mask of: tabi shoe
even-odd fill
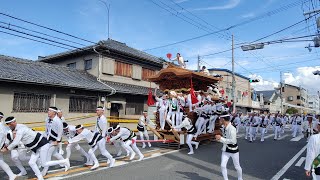
[[[110,169],[112,167],[114,167],[115,161],[115,159],[113,157],[110,161],[110,166],[109,164]]]
[[[70,162],[68,157],[66,160],[65,158],[65,172],[69,170],[70,168]]]
[[[133,160],[136,154],[134,151],[131,155],[129,160]]]
[[[97,169],[100,165],[98,164],[100,163],[95,163],[97,164],[93,164],[95,165],[90,168],[92,170],[93,170]]]

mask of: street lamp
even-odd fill
[[[247,51],[259,49],[263,49],[264,47],[264,43],[259,43],[255,44],[245,45],[241,46],[241,48],[243,51]]]
[[[102,0],[98,0],[105,5],[107,9],[108,17],[107,16],[108,20],[108,25],[107,23],[108,29],[108,40],[110,37],[110,27],[109,29],[110,20],[109,22],[110,17],[109,19],[110,15],[110,3],[108,4],[104,1]]]

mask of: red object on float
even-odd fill
[[[167,55],[166,55],[168,59],[171,59],[172,55],[171,53],[167,53]]]

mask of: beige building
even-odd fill
[[[116,94],[111,96],[105,96],[105,106],[110,106],[110,108],[107,112],[108,115],[121,117],[136,118],[141,115],[143,110],[148,109],[146,104],[148,91],[150,86],[154,88],[155,84],[148,82],[146,78],[157,73],[163,66],[162,60],[156,57],[130,47],[123,43],[110,39],[106,41],[101,41],[95,45],[86,47],[80,50],[69,51],[44,57],[39,57],[39,61],[47,63],[55,64],[74,69],[85,71],[115,90]]]
[[[249,80],[251,79],[249,78],[237,73],[235,73],[235,84],[236,88],[235,91],[236,107],[238,112],[242,112],[245,113],[249,112],[253,110],[252,104],[251,93],[251,86]],[[212,69],[208,69],[211,74],[218,74],[222,76],[223,78],[219,85],[224,91],[225,93],[223,97],[228,99],[228,102],[230,102],[232,98],[232,71],[225,69],[214,68]]]
[[[293,107],[299,110],[300,113],[305,113],[309,111],[308,103],[308,99],[307,90],[301,87],[296,86],[287,84],[284,84],[281,90],[284,104],[284,113],[289,107]]]

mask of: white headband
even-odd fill
[[[49,110],[56,112],[58,111],[52,108],[49,108]]]
[[[8,124],[12,122],[16,121],[16,118],[13,119],[9,121],[4,122],[7,124]]]
[[[96,110],[104,110],[104,108],[96,108]]]
[[[5,117],[2,115],[0,115],[0,117]]]
[[[79,128],[76,128],[76,130],[82,129],[83,128],[83,124],[82,126],[81,124]]]
[[[58,109],[57,112],[62,112],[62,110],[60,109]]]
[[[220,118],[229,117],[231,116],[228,114],[226,115],[221,115]]]

